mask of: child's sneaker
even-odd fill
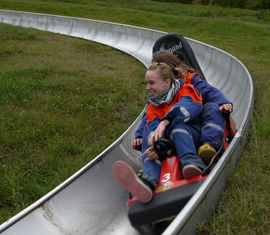
[[[212,158],[216,153],[216,151],[213,147],[208,144],[205,144],[201,146],[198,151],[198,155],[201,159],[202,157],[203,162],[207,165],[209,164]]]
[[[183,169],[182,174],[183,172],[183,178],[186,179],[191,178],[196,176],[201,175],[202,171],[201,169],[194,165],[186,165]]]
[[[149,202],[152,198],[152,190],[147,186],[138,178],[133,170],[129,165],[122,161],[118,161],[113,164],[113,171],[114,175],[118,182],[134,196],[140,201],[143,203],[145,203]]]

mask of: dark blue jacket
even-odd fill
[[[192,74],[190,73],[185,77],[184,82],[188,84],[192,84],[199,94],[200,92],[201,96],[202,94],[203,104],[205,104],[209,102],[216,103],[220,106],[224,104],[231,104],[231,102],[227,99],[226,98],[221,91],[207,83],[207,81],[203,79],[201,79],[200,75],[196,73]],[[135,138],[143,138],[143,137],[145,133],[147,120],[146,115],[144,112],[140,126],[138,128],[135,133]]]

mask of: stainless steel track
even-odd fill
[[[114,180],[111,167],[116,160],[124,160],[133,166],[135,170],[141,167],[140,158],[131,148],[130,144],[140,120],[140,115],[133,124],[110,146],[89,163],[49,193],[9,220],[0,225],[0,233],[5,234],[25,234],[30,235],[55,234],[137,234],[128,221],[125,205],[128,194]],[[247,132],[253,110],[253,86],[251,76],[243,64],[233,56],[219,49],[195,40],[187,39],[193,49],[199,63],[209,83],[220,89],[234,103],[234,111],[232,115],[236,123],[238,132],[222,158],[208,177],[202,186],[164,232],[164,234],[195,234],[195,224],[204,218],[208,213],[212,211],[224,189],[227,178],[234,167],[236,161],[240,155],[246,141]],[[157,38],[161,37],[165,32],[108,22],[78,18],[32,13],[0,10],[0,22],[9,24],[35,28],[41,30],[82,38],[104,44],[123,51],[137,58],[146,66],[150,65],[152,47]]]

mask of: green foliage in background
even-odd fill
[[[135,119],[144,105],[144,66],[133,58],[110,48],[84,40],[8,25],[0,24],[0,151],[0,210],[1,223],[51,190],[95,157],[124,132]]]
[[[169,2],[176,2],[186,4],[196,4],[209,5],[213,5],[225,7],[239,8],[256,9],[270,9],[270,0],[156,0],[154,1]]]

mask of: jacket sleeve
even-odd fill
[[[145,132],[144,132],[142,148],[142,152],[144,152],[146,149],[150,147],[148,144],[148,140],[150,136],[155,130],[159,124],[160,123],[160,119],[156,117],[156,119],[155,117],[152,121],[151,120],[148,124]]]
[[[143,135],[147,124],[146,111],[144,111],[142,119],[140,124],[138,128],[135,133],[135,139],[139,138],[143,138]]]
[[[224,104],[232,104],[224,95],[221,91],[211,85],[205,80],[200,78],[199,74],[194,74],[194,75],[191,79],[191,84],[193,84],[194,88],[202,95],[203,101],[204,104],[210,102],[216,103],[220,106]]]
[[[163,118],[162,120],[166,119],[169,120],[172,125],[174,125],[174,123],[188,123],[197,122],[199,119],[200,114],[202,110],[202,104],[199,102],[194,102],[191,96],[183,96],[181,100],[175,104]]]

